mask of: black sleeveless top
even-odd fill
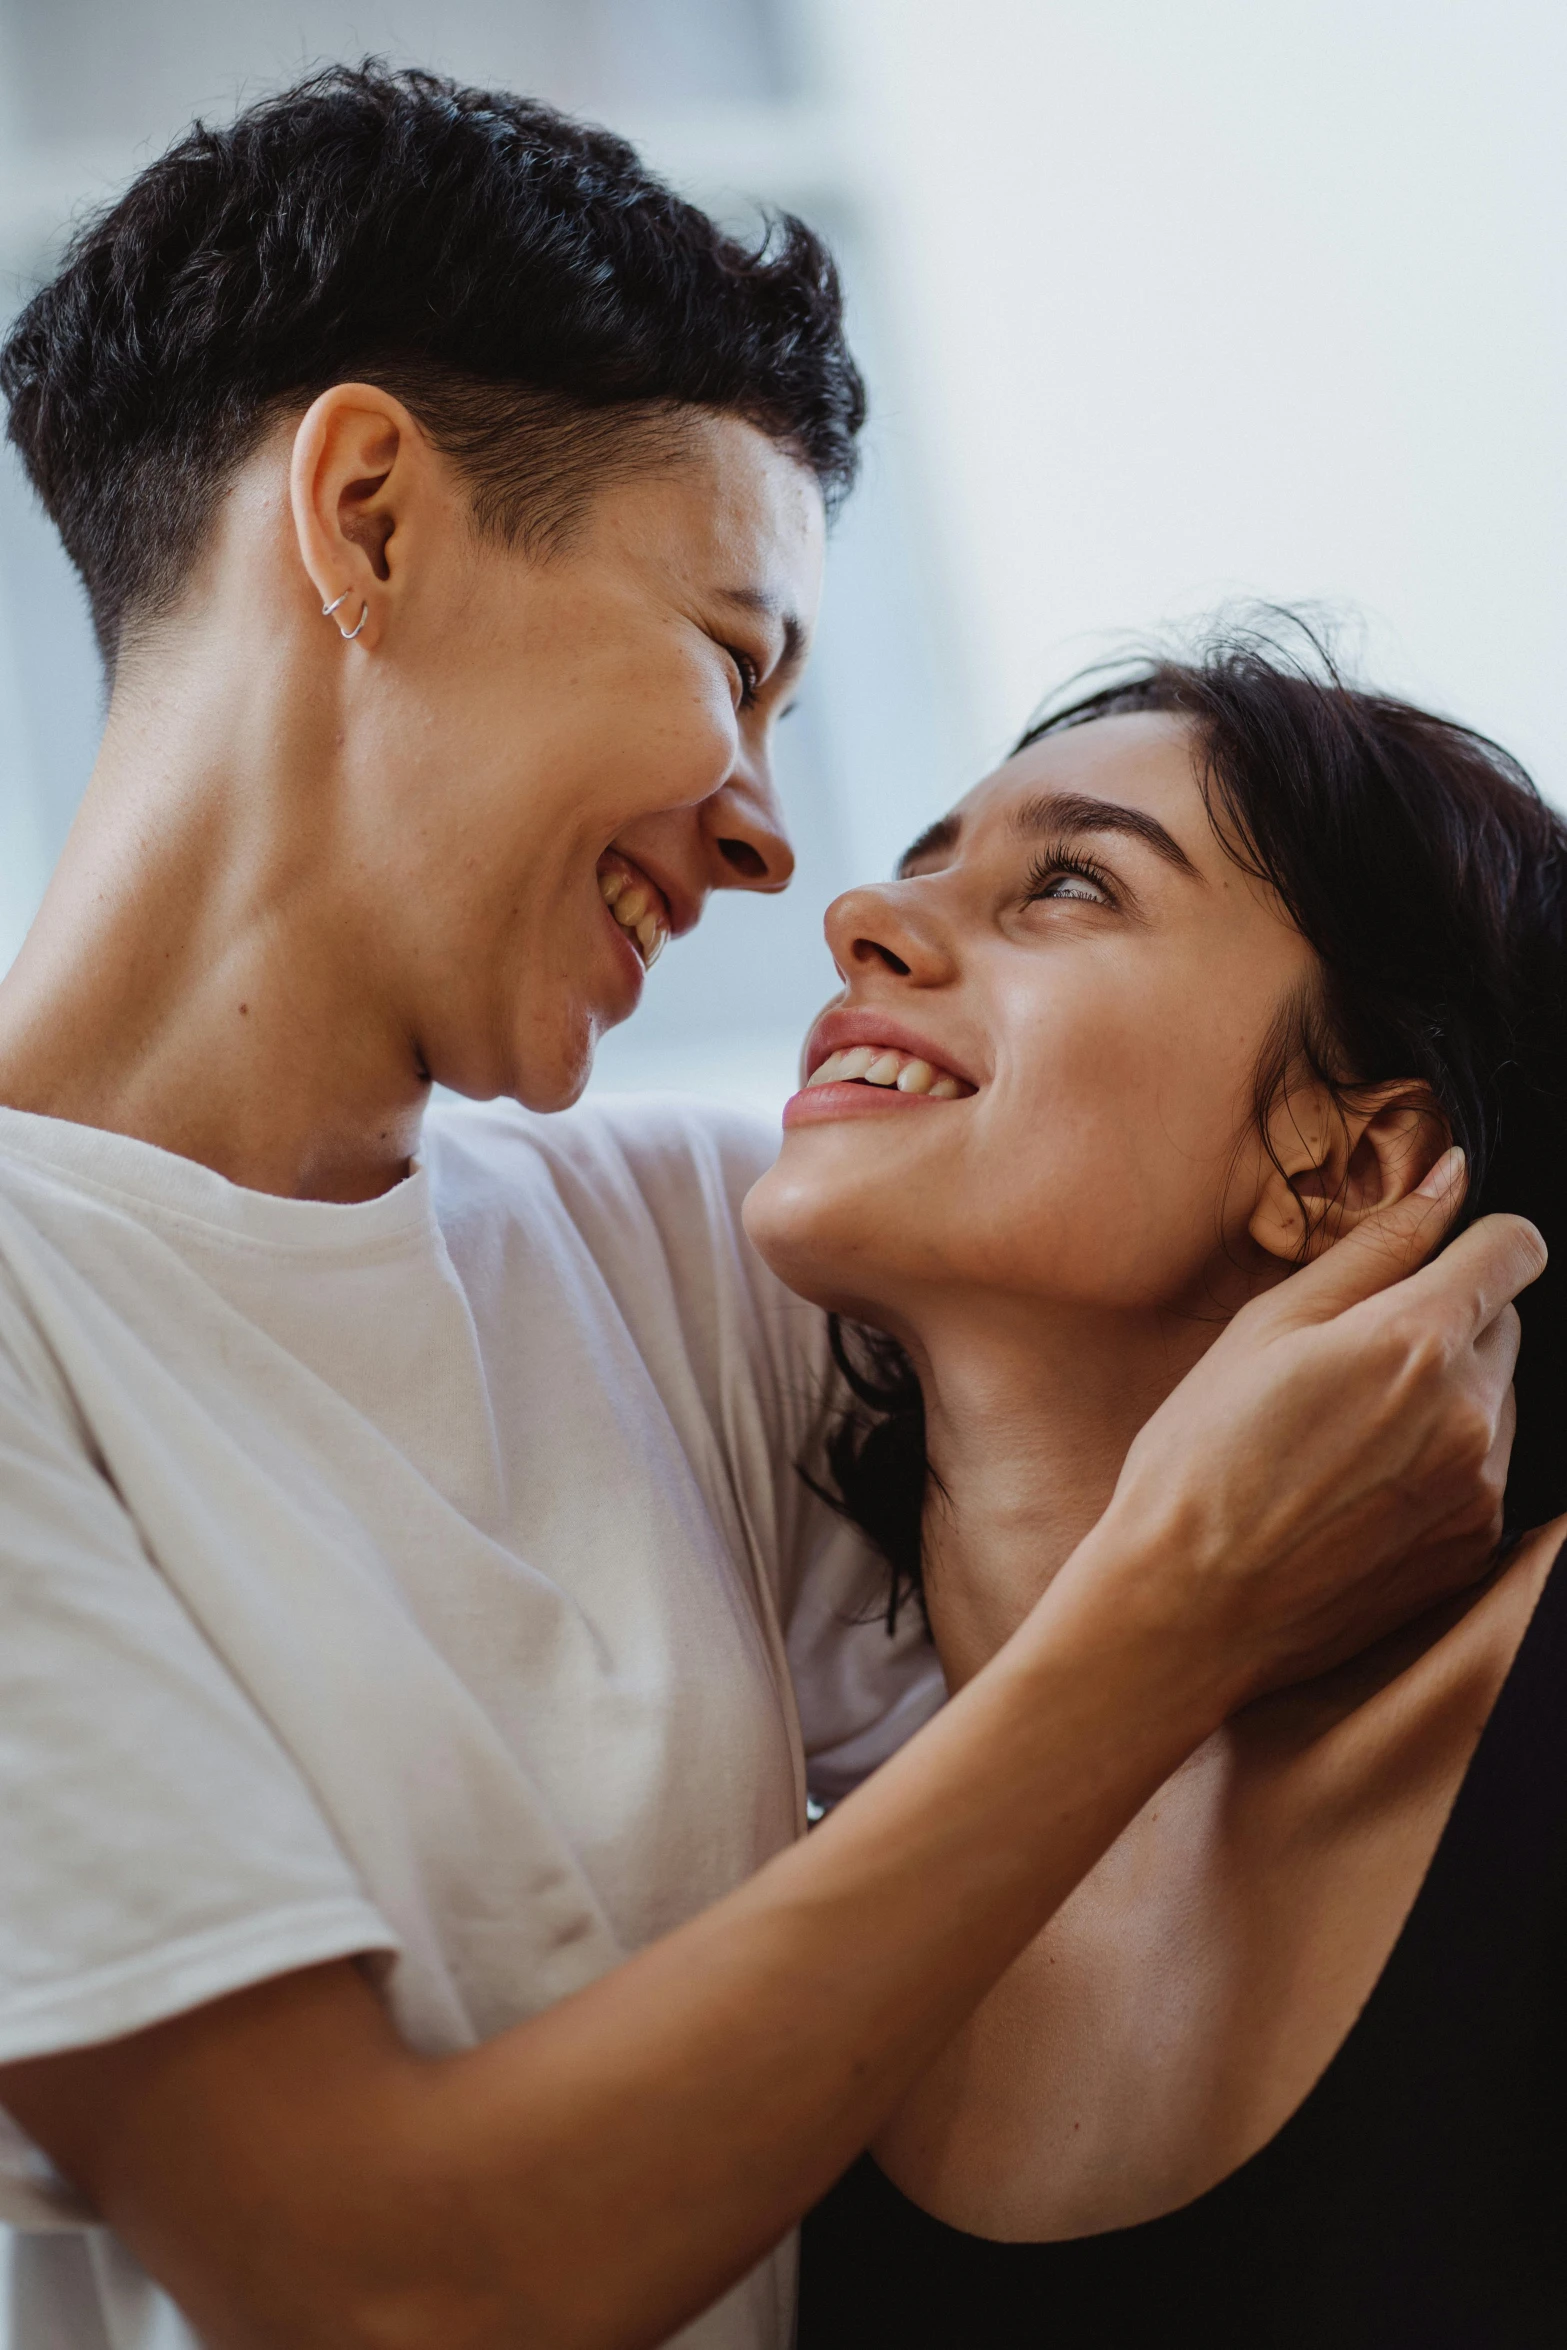
[[[799,2350],[1142,2350],[1194,2343],[1221,2350],[1567,2350],[1567,1572],[1563,1550],[1546,1584],[1404,1928],[1364,2010],[1303,2104],[1260,2152],[1195,2202],[1145,2224],[1053,2243],[998,2243],[944,2225],[902,2195],[867,2155],[805,2221]]]

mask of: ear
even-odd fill
[[[1415,1190],[1451,1143],[1451,1132],[1429,1088],[1415,1081],[1394,1081],[1374,1088],[1352,1089],[1341,1099],[1315,1079],[1287,1086],[1270,1114],[1267,1131],[1271,1157],[1248,1229],[1253,1240],[1270,1255],[1294,1265],[1321,1254],[1374,1209],[1388,1206]]]
[[[391,395],[375,386],[344,382],[319,395],[306,413],[295,434],[290,475],[291,504],[301,561],[323,607],[337,602],[331,621],[363,650],[373,650],[383,636],[407,568],[410,519],[428,479],[429,443],[410,413]]]

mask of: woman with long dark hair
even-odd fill
[[[952,1689],[985,1667],[1137,1456],[1148,1418],[1261,1290],[1278,1298],[1458,1141],[1474,1169],[1473,1206],[1503,1198],[1559,1229],[1567,1101],[1567,826],[1496,746],[1428,712],[1347,684],[1315,646],[1240,634],[1083,696],[1030,731],[1003,768],[914,846],[896,883],[848,893],[828,919],[846,991],[815,1030],[781,1159],[747,1204],[751,1235],[794,1287],[839,1313],[837,1352],[858,1399],[815,1472],[883,1552],[888,1623],[923,1609]],[[1306,2350],[1543,2350],[1567,2325],[1562,1999],[1567,1931],[1567,1577],[1554,1569],[1567,1518],[1567,1301],[1556,1269],[1526,1298],[1507,1530],[1488,1582],[1366,1654],[1242,1710],[1161,1787],[959,2033],[806,2227],[801,2345],[1137,2345],[1164,2338]]]

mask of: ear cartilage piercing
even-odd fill
[[[343,630],[339,624],[339,636],[346,642],[353,641],[361,631],[368,617],[368,602],[364,601],[360,618],[353,630]],[[348,600],[352,592],[351,589],[342,592],[338,597],[322,606],[322,616],[333,616],[341,605]]]

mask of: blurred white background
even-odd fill
[[[732,212],[757,199],[794,204],[841,248],[876,404],[865,485],[839,529],[819,663],[781,752],[801,871],[786,901],[724,905],[661,965],[639,1020],[605,1048],[600,1083],[676,1083],[777,1102],[804,1022],[830,985],[818,916],[835,888],[889,864],[900,843],[998,754],[1044,689],[1124,630],[1145,630],[1239,595],[1313,600],[1364,614],[1364,660],[1380,677],[1492,730],[1567,796],[1567,729],[1557,688],[1567,597],[1557,419],[1564,413],[1567,14],[1540,0],[238,0],[0,0],[0,301],[13,304],[46,267],[73,215],[109,195],[197,110],[216,113],[323,58],[374,51],[536,91],[625,128],[688,190]],[[100,714],[96,672],[75,584],[10,465],[0,480],[0,966],[15,950],[90,763]]]
[[[838,533],[819,661],[781,756],[802,862],[787,900],[724,904],[661,964],[638,1023],[609,1042],[599,1083],[675,1083],[776,1104],[806,1019],[831,985],[818,919],[831,892],[872,870],[997,755],[1046,688],[1121,632],[1149,629],[1237,595],[1316,600],[1363,613],[1365,662],[1381,677],[1494,732],[1567,800],[1560,647],[1567,636],[1567,476],[1557,454],[1567,352],[1567,13],[1549,0],[0,0],[0,314],[37,282],[79,210],[107,198],[197,110],[215,114],[322,59],[375,52],[537,92],[623,127],[691,193],[731,211],[759,198],[800,208],[840,245],[876,404],[865,484]],[[21,938],[92,760],[101,713],[96,665],[74,580],[8,460],[0,472],[0,968]]]

